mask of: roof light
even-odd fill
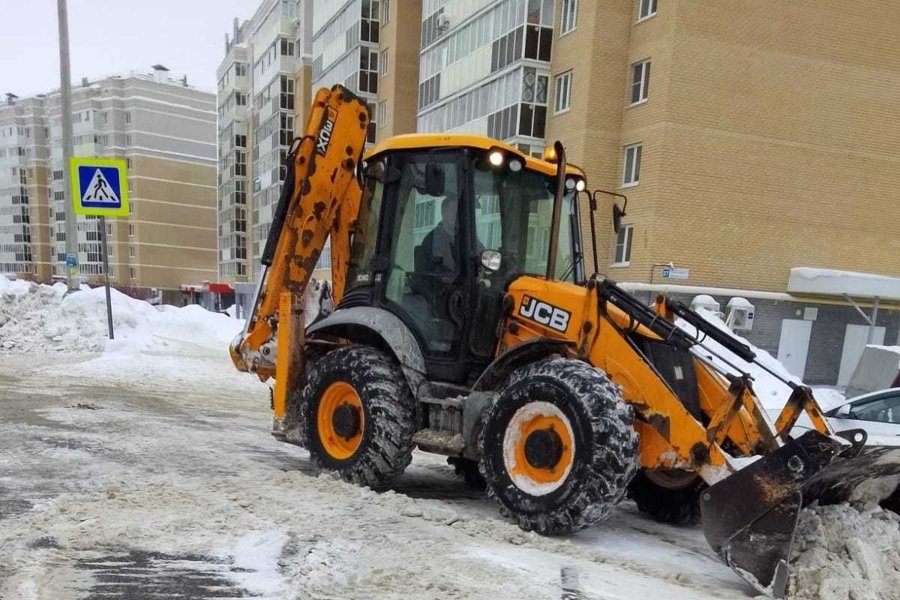
[[[556,163],[558,160],[555,150],[554,146],[548,146],[545,150],[543,156],[543,160],[552,163]]]
[[[512,159],[509,163],[509,167],[510,171],[514,172],[518,172],[522,169],[523,165],[521,161],[517,159]]]
[[[570,177],[565,179],[565,186],[567,190],[571,190],[575,189],[576,185],[576,183],[574,179]]]
[[[575,187],[576,191],[581,192],[585,190],[586,188],[586,184],[584,180],[582,179],[577,179]]]
[[[495,150],[489,153],[489,161],[492,166],[498,167],[502,165],[504,161],[504,156],[502,152],[498,150]]]

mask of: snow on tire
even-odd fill
[[[514,372],[492,405],[485,411],[479,441],[481,452],[480,470],[487,484],[488,494],[500,504],[502,513],[515,519],[520,528],[546,534],[557,534],[573,532],[604,520],[625,495],[628,484],[638,470],[638,437],[633,425],[633,409],[622,399],[619,387],[610,381],[603,372],[582,361],[558,358],[523,367]]]
[[[300,434],[314,462],[322,469],[337,471],[344,480],[375,488],[384,487],[410,464],[414,445],[412,440],[416,427],[416,407],[415,400],[395,359],[383,351],[370,346],[352,345],[333,350],[309,366],[300,401]]]

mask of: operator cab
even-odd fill
[[[468,373],[477,373],[492,360],[498,337],[502,299],[509,283],[522,274],[544,276],[547,270],[557,166],[523,154],[513,147],[482,136],[417,134],[395,137],[375,147],[366,157],[364,190],[352,246],[345,294],[338,308],[354,306],[378,306],[400,317],[419,341],[430,378],[464,384]],[[581,284],[584,278],[576,191],[584,188],[584,175],[578,168],[567,168],[555,272],[558,280]]]

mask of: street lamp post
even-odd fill
[[[73,136],[71,94],[71,85],[67,13],[67,7],[66,0],[57,0],[58,8],[58,18],[60,65],[60,83],[63,165],[63,191],[65,218],[65,238],[67,281],[68,292],[76,291],[79,285],[78,276],[77,227],[73,204],[70,173],[70,160],[73,154]]]

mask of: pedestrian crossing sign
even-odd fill
[[[129,215],[126,169],[126,161],[122,159],[79,157],[72,157],[70,164],[70,171],[75,214],[112,217],[125,216]]]

